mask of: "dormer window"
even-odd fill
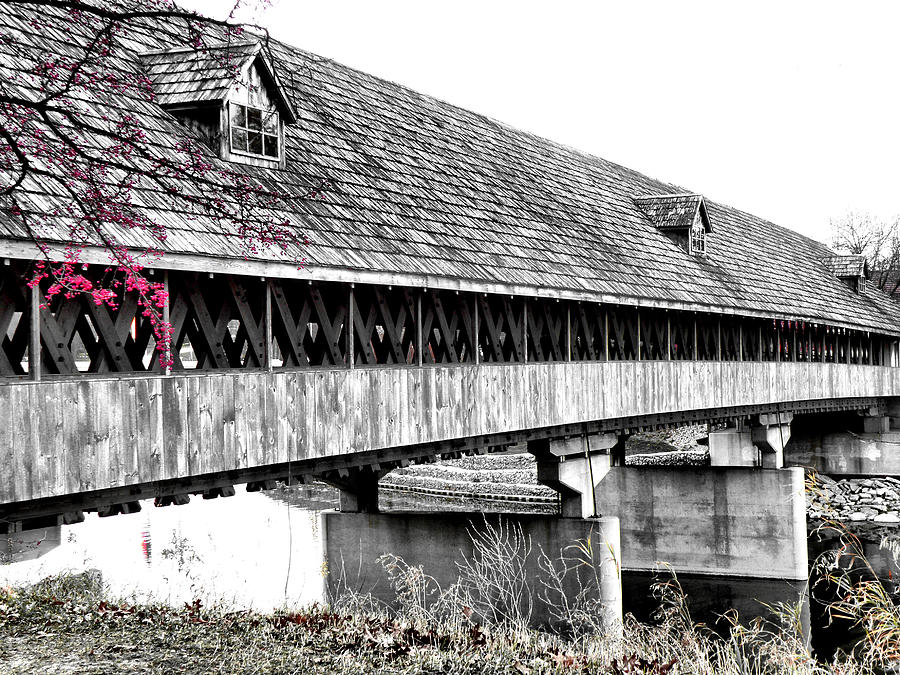
[[[846,255],[834,255],[823,258],[823,264],[839,279],[852,290],[860,294],[865,294],[870,271],[865,257],[857,254],[848,254]]]
[[[267,53],[261,43],[255,41],[206,46],[202,49],[184,48],[141,53],[141,61],[153,86],[157,103],[170,112],[224,160],[268,167],[278,167],[283,165],[284,126],[296,122],[296,114],[286,96]]]
[[[649,220],[661,231],[687,252],[692,255],[703,256],[707,255],[707,235],[711,232],[712,228],[703,197],[696,194],[674,194],[672,195],[658,195],[634,198],[634,202]]]
[[[239,103],[229,102],[230,114],[230,148],[232,152],[274,159],[280,159],[281,155],[280,130],[280,122],[279,113],[275,110],[268,111]]]

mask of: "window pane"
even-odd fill
[[[264,154],[271,157],[278,157],[278,136],[264,135]]]
[[[262,111],[254,108],[247,108],[247,126],[250,130],[257,131],[262,130]]]
[[[263,130],[268,133],[273,134],[277,134],[278,130],[278,112],[270,112],[265,114],[263,122]]]
[[[247,131],[240,129],[232,128],[231,137],[232,149],[247,152]]]
[[[246,127],[246,107],[242,105],[231,103],[231,122],[232,126],[237,125],[237,126]]]
[[[249,148],[249,152],[256,154],[262,154],[262,135],[259,133],[252,133],[252,132],[248,134]]]

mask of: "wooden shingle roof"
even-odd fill
[[[689,230],[699,215],[707,232],[712,232],[712,227],[706,209],[703,197],[697,194],[681,194],[677,195],[658,195],[635,197],[634,201],[638,206],[657,227],[662,230]]]
[[[842,279],[847,278],[870,277],[867,260],[861,255],[846,254],[848,255],[832,255],[823,257],[822,261],[826,268],[830,270],[835,276]]]
[[[266,55],[261,41],[251,41],[214,44],[201,49],[190,47],[147,51],[138,55],[146,75],[152,84],[156,102],[167,109],[225,101],[234,84],[236,75],[251,62],[258,61],[270,83],[272,92],[288,122],[294,122],[295,114]]]
[[[266,46],[285,95],[297,112],[297,123],[284,129],[285,160],[283,169],[229,165],[286,194],[302,195],[325,179],[329,184],[324,201],[301,201],[273,215],[297,230],[299,239],[286,249],[250,254],[251,266],[238,238],[212,219],[176,213],[162,195],[145,190],[135,196],[147,214],[167,228],[166,259],[192,265],[223,259],[234,269],[361,281],[543,295],[674,308],[787,317],[900,333],[900,309],[878,293],[854,294],[821,263],[832,252],[825,245],[724,204],[675,196],[696,193],[656,180],[630,169],[516,129],[488,118],[273,40]],[[224,84],[214,66],[193,69],[184,51],[191,41],[183,24],[149,21],[128,33],[129,44],[118,67],[135,73],[146,72],[160,88],[155,103],[126,92],[87,102],[93,107],[123,110],[140,120],[154,152],[170,157],[177,140],[191,134],[160,104],[216,95]],[[700,202],[715,228],[707,237],[707,255],[691,256],[662,232],[647,211],[647,197],[658,199],[668,196],[687,207]],[[37,49],[70,53],[72,40],[87,40],[86,35],[31,34],[25,7],[0,5],[0,30]],[[23,188],[22,204],[40,213],[65,200],[42,181],[32,178]],[[30,240],[17,219],[0,215],[0,243]],[[123,229],[119,241],[132,246],[159,245],[145,231]],[[0,68],[10,68],[10,53],[0,56]],[[295,259],[306,258],[306,269],[297,272]],[[41,233],[53,240],[62,230]]]

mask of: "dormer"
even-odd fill
[[[835,255],[823,258],[823,263],[826,268],[852,290],[860,294],[865,294],[867,281],[871,276],[868,263],[864,256],[855,254]]]
[[[635,197],[633,201],[654,225],[687,252],[693,255],[707,255],[707,234],[713,231],[702,194],[675,194],[673,195],[658,195]]]
[[[140,58],[154,90],[156,102],[171,113],[183,124],[198,133],[205,143],[223,159],[230,161],[272,167],[282,166],[284,159],[284,126],[296,122],[296,115],[279,82],[272,64],[261,43],[255,41],[208,46],[202,49],[184,48],[143,53]]]

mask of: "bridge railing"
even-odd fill
[[[63,378],[39,382],[0,382],[0,416],[16,423],[0,426],[0,512],[5,504],[118,488],[127,502],[139,493],[128,486],[141,486],[157,495],[185,492],[193,479],[218,476],[231,483],[314,474],[330,469],[378,464],[477,447],[508,444],[542,437],[718,420],[766,411],[806,411],[867,408],[885,397],[900,397],[900,368],[819,363],[658,361],[438,365],[420,368],[356,368],[188,372],[174,376]]]
[[[170,290],[167,311],[172,327],[171,370],[273,369],[458,364],[593,361],[736,361],[845,363],[855,365],[898,365],[898,343],[895,337],[795,319],[751,317],[518,296],[330,282],[311,282],[220,274],[155,271],[155,279],[163,279]],[[27,287],[28,266],[15,262],[0,269],[0,375],[4,377],[69,376],[84,373],[161,373],[152,326],[132,295],[124,294],[115,308],[96,304],[89,295],[58,296],[43,307],[42,292]],[[108,274],[102,266],[93,266],[84,274],[100,276]],[[40,370],[31,366],[33,354],[40,352]]]

